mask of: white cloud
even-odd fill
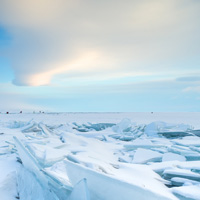
[[[188,76],[186,77],[180,77],[176,79],[177,81],[188,82],[200,82],[200,76]],[[197,74],[197,73],[196,72],[196,74]]]
[[[192,87],[187,87],[183,89],[183,92],[196,92],[194,93],[198,92],[199,94],[200,90],[200,86],[190,86]]]
[[[165,74],[171,71],[179,71],[183,68],[182,64],[188,62],[191,64],[193,57],[199,53],[200,49],[199,41],[200,27],[198,21],[200,17],[199,11],[200,7],[199,1],[175,0],[170,0],[166,1],[162,0],[120,1],[96,1],[88,0],[84,1],[78,0],[17,0],[1,0],[0,5],[0,24],[3,24],[10,32],[13,36],[13,44],[12,48],[8,53],[12,59],[15,73],[15,78],[14,83],[17,85],[29,85],[36,86],[49,84],[55,75],[73,71],[83,73],[94,71],[100,74],[101,70],[107,72],[107,76],[113,77],[113,71],[117,74],[149,74],[156,73]],[[198,67],[196,65],[187,67],[187,71],[194,70]],[[106,74],[102,73],[102,78]]]

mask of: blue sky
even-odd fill
[[[1,0],[0,6],[0,110],[26,110],[31,111],[36,110],[71,112],[75,111],[86,112],[93,112],[125,111],[129,112],[140,111],[200,111],[200,12],[200,2],[195,0],[168,0],[116,1],[112,0],[106,1],[94,1],[88,0],[84,1],[43,0],[27,1]]]

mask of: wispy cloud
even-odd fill
[[[192,87],[187,87],[183,89],[183,92],[192,92],[199,93],[200,91],[200,86],[190,86]]]
[[[187,77],[180,77],[176,79],[177,81],[188,82],[200,82],[200,76],[189,76]]]

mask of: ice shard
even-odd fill
[[[170,193],[163,193],[163,195],[160,193],[155,193],[150,190],[146,189],[145,187],[141,187],[138,185],[131,184],[122,180],[116,178],[112,176],[100,173],[85,167],[78,164],[73,163],[67,160],[65,160],[66,167],[69,178],[73,185],[75,185],[82,179],[86,178],[87,180],[88,187],[90,196],[92,200],[112,200],[110,199],[120,200],[124,199],[129,200],[137,199],[144,200],[161,200],[159,199],[166,200],[177,200],[177,198]]]
[[[83,179],[80,181],[75,185],[73,190],[68,199],[69,200],[90,200],[89,191],[87,185],[87,180],[85,179]]]
[[[20,198],[22,200],[33,200],[37,199],[42,200],[66,200],[66,199],[69,195],[71,193],[72,187],[68,185],[65,185],[59,181],[47,174],[45,174],[43,169],[39,164],[37,161],[26,148],[15,136],[14,138],[15,142],[18,153],[22,161],[23,165],[25,169],[19,170],[18,174],[18,178],[19,182],[18,183],[19,187],[18,187]]]

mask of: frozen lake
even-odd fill
[[[46,113],[0,114],[0,195],[3,200],[12,200],[16,199],[27,200],[33,200],[37,199],[44,200],[48,199],[57,200],[109,200],[113,199],[118,200],[122,199],[127,200],[135,199],[142,200],[150,199],[155,200],[166,199],[195,200],[200,199],[200,113],[158,113]]]

